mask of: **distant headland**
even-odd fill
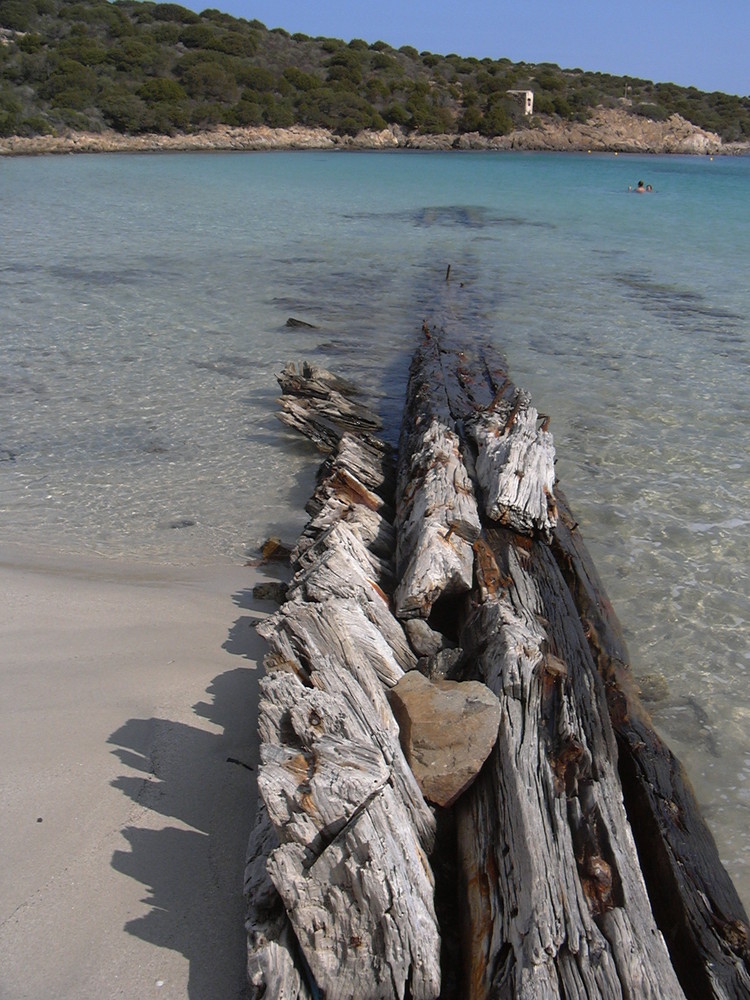
[[[663,122],[655,122],[619,109],[597,108],[587,122],[568,122],[553,118],[539,118],[533,127],[518,128],[502,136],[484,136],[478,132],[421,134],[394,124],[383,129],[365,129],[354,135],[339,134],[330,129],[300,125],[284,127],[218,125],[198,132],[170,134],[146,133],[129,135],[110,130],[100,132],[65,130],[57,135],[0,137],[0,156],[111,152],[224,151],[235,150],[474,150],[706,155],[750,155],[750,143],[725,143],[718,135],[699,128],[675,114]]]

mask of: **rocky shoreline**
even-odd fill
[[[60,135],[30,137],[0,137],[0,155],[28,155],[107,152],[215,150],[385,150],[389,149],[602,152],[705,155],[740,155],[750,153],[750,143],[723,143],[719,135],[700,129],[676,114],[661,123],[631,114],[626,108],[608,109],[598,108],[586,123],[566,122],[550,118],[538,118],[534,127],[519,128],[507,135],[489,138],[476,133],[461,134],[421,135],[393,126],[381,131],[364,131],[355,136],[339,135],[326,129],[301,126],[286,128],[217,126],[213,129],[196,133],[169,135],[152,134],[126,135],[112,131],[98,133],[69,131]]]

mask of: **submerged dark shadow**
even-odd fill
[[[256,800],[258,670],[242,666],[216,676],[205,692],[211,697],[192,706],[195,715],[210,722],[216,731],[166,719],[130,719],[109,737],[115,755],[131,770],[111,783],[146,811],[142,826],[129,825],[122,832],[130,850],[115,851],[111,864],[115,870],[142,883],[149,912],[126,923],[125,930],[151,944],[181,952],[189,962],[188,997],[192,1000],[246,1000],[248,995],[242,885],[245,856]],[[254,631],[239,643],[244,657],[260,653],[261,643]],[[154,814],[174,821],[163,826]]]

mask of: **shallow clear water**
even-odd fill
[[[636,673],[662,697],[651,704],[656,723],[688,768],[725,860],[746,902],[750,901],[750,694],[748,690],[750,598],[750,420],[747,381],[750,358],[750,159],[476,154],[215,153],[7,159],[0,162],[3,231],[0,261],[0,505],[5,539],[33,546],[177,563],[235,558],[273,532],[293,539],[303,524],[317,456],[276,421],[276,372],[288,361],[307,357],[355,379],[374,395],[395,440],[408,365],[424,315],[449,263],[471,298],[477,330],[506,353],[512,376],[552,418],[560,477],[628,637]],[[640,177],[656,188],[651,196],[626,193]],[[286,328],[289,315],[316,324],[316,330]]]

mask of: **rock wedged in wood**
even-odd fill
[[[451,806],[475,779],[496,742],[500,717],[500,704],[486,685],[477,682],[431,681],[417,671],[409,671],[389,691],[389,702],[399,723],[401,744],[407,760],[426,799],[444,808]]]

